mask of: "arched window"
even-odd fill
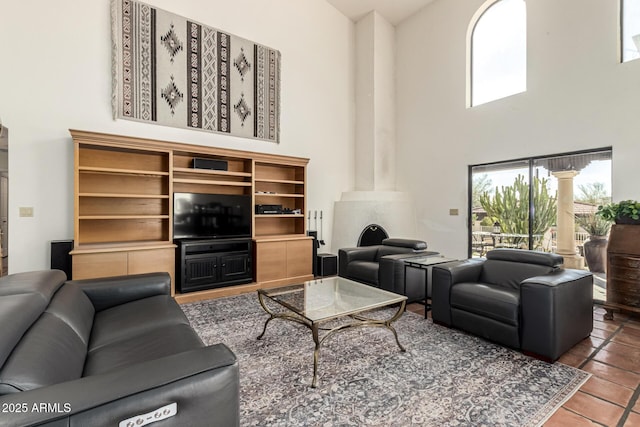
[[[469,48],[469,106],[475,106],[526,91],[526,6],[524,0],[488,0],[476,14],[470,25]]]
[[[621,0],[621,32],[621,46],[622,50],[621,55],[622,62],[626,62],[631,60],[640,58],[640,0]]]

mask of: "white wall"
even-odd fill
[[[354,132],[354,24],[323,0],[186,0],[179,2],[168,0],[147,0],[152,5],[280,50],[282,54],[281,144],[112,119],[111,98],[110,4],[108,0],[61,0],[54,2],[13,2],[0,12],[0,38],[3,42],[0,76],[0,112],[4,125],[10,128],[9,244],[11,251],[9,270],[13,272],[49,267],[49,241],[73,238],[73,152],[69,128],[184,142],[204,145],[306,157],[311,158],[308,171],[308,205],[310,209],[325,210],[324,239],[330,241],[333,203],[343,191],[353,188]],[[34,218],[18,218],[19,206],[34,206]]]
[[[467,31],[471,18],[485,0],[437,0],[397,27],[397,156],[398,188],[409,190],[415,199],[418,219],[418,234],[427,240],[430,248],[455,257],[467,257],[467,193],[468,165],[539,155],[552,154],[609,146],[613,147],[613,199],[640,199],[637,181],[638,160],[640,156],[640,60],[623,64],[618,61],[618,2],[613,0],[539,0],[527,2],[528,38],[528,71],[527,92],[469,109],[465,108]],[[449,208],[459,208],[460,216],[449,216]]]

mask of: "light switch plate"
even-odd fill
[[[19,216],[22,217],[33,217],[34,215],[34,211],[33,207],[19,207]]]

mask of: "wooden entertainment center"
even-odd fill
[[[297,283],[312,279],[312,239],[305,234],[306,190],[306,169],[309,159],[138,138],[75,130],[70,130],[74,144],[74,226],[73,279],[81,279],[160,271],[168,271],[172,277],[172,293],[179,303],[252,291],[262,288]],[[175,288],[176,245],[173,240],[173,192],[251,195],[253,205],[278,205],[300,213],[260,214],[252,212],[253,269],[254,279],[252,283],[180,294]],[[228,170],[196,169],[192,167],[194,158],[225,161]]]

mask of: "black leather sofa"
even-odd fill
[[[393,238],[388,238],[383,240],[381,245],[366,246],[338,249],[339,276],[367,284],[376,287],[407,296],[409,302],[425,299],[425,293],[424,280],[413,280],[405,283],[405,272],[403,260],[410,257],[436,255],[437,252],[427,251],[427,243],[420,240]]]
[[[223,343],[205,347],[170,294],[170,276],[165,273],[158,273],[79,281],[66,281],[65,273],[55,270],[12,274],[0,279],[0,422],[4,426],[117,426],[121,421],[146,414],[154,420],[168,414],[158,409],[174,403],[177,413],[159,424],[194,426],[239,426],[239,370],[235,355]]]
[[[544,360],[552,362],[580,341],[590,335],[593,327],[593,278],[590,272],[562,268],[563,258],[555,254],[515,249],[496,249],[486,253],[486,258],[471,259],[434,266],[432,280],[432,317],[434,322],[464,330]]]

